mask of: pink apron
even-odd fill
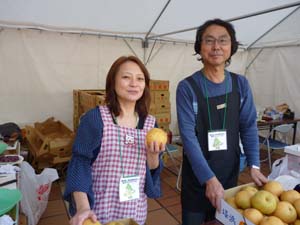
[[[95,202],[94,211],[101,223],[106,223],[115,220],[126,218],[132,218],[139,224],[144,224],[147,216],[147,197],[144,192],[146,171],[146,159],[145,136],[148,130],[154,127],[155,119],[153,116],[148,116],[145,121],[143,129],[137,130],[139,129],[121,127],[113,123],[113,120],[111,114],[106,106],[99,106],[104,126],[103,127],[103,134],[100,152],[92,166],[92,179]],[[138,199],[122,202],[119,201],[119,184],[122,172],[120,153],[120,144],[121,146],[123,167],[125,176],[137,174],[138,167],[138,174],[140,178],[140,183],[139,187],[140,193],[140,198]],[[133,143],[129,143],[124,140],[126,136],[134,137]],[[139,161],[138,159],[138,153],[140,151]]]

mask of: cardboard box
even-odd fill
[[[170,123],[171,121],[171,114],[169,113],[161,113],[153,115],[156,117],[156,120],[158,124],[166,123]]]
[[[151,99],[151,103],[160,103],[169,102],[170,96],[170,92],[168,91],[150,91]]]
[[[164,91],[168,91],[169,89],[169,81],[167,80],[150,80],[150,90]]]
[[[160,102],[153,104],[150,105],[150,114],[168,113],[170,112],[170,104],[169,102],[159,103]]]
[[[247,219],[235,209],[228,204],[225,200],[222,200],[221,203],[221,211],[220,213],[216,212],[216,219],[223,223],[223,224],[230,225],[255,225]],[[244,187],[247,186],[255,186],[255,184],[254,183],[251,183],[247,184],[239,186],[229,189],[225,190],[225,199],[233,196]]]

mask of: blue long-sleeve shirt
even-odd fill
[[[197,109],[198,111],[197,97],[187,80],[183,79],[178,85],[176,95],[177,116],[179,129],[182,140],[184,151],[190,162],[194,172],[199,182],[202,184],[214,176],[215,176],[213,172],[210,168],[203,154],[195,132]],[[238,89],[240,96],[240,117],[235,120],[237,121],[226,121],[229,123],[239,123],[239,128],[240,136],[247,159],[248,165],[253,165],[260,166],[259,155],[259,150],[258,133],[256,121],[256,111],[250,86],[247,80],[244,76],[238,75]],[[214,83],[205,78],[206,80],[208,98],[223,95],[225,94],[226,79],[221,83]],[[192,75],[198,86],[200,86],[203,92],[205,89],[203,81],[203,75],[201,71],[197,71]],[[232,90],[232,79],[230,73],[225,70],[226,78],[228,82],[227,92],[230,93]],[[206,92],[202,94],[206,97]]]
[[[76,207],[72,195],[75,191],[87,193],[91,208],[93,208],[94,202],[94,194],[92,188],[92,174],[91,167],[97,156],[101,148],[101,144],[103,127],[103,123],[100,111],[98,107],[96,107],[85,114],[81,117],[80,124],[78,128],[75,140],[73,145],[73,149],[71,161],[69,162],[66,181],[66,187],[64,195],[64,199],[69,202],[69,210],[72,216],[76,213]],[[150,170],[146,163],[146,175],[145,192],[149,198],[157,198],[161,196],[160,181],[160,174],[163,168],[163,164],[160,158],[159,168],[152,170]],[[142,128],[144,123],[144,119],[139,119],[138,129]]]

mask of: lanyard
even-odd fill
[[[123,162],[122,151],[121,136],[120,132],[120,128],[118,125],[118,135],[119,149],[121,165],[122,173],[123,178],[124,176],[124,169]],[[136,176],[138,173],[139,169],[140,153],[140,131],[141,130],[137,129],[138,145],[138,155],[136,169]]]
[[[225,128],[226,119],[227,105],[228,95],[227,91],[228,87],[228,81],[225,73],[225,94],[226,92],[225,97],[225,105],[223,121],[223,129],[222,127],[223,131]],[[207,85],[206,82],[207,82],[205,76],[204,78],[204,73],[203,76],[205,89],[206,101],[207,102],[208,114],[210,130],[212,130],[211,117],[210,111],[210,107],[208,97]]]

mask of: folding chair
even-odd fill
[[[267,147],[268,155],[266,159],[260,161],[262,162],[268,160],[270,171],[272,167],[272,164],[271,153],[274,151],[272,150],[285,149],[283,148],[289,145],[287,139],[289,131],[291,131],[293,127],[293,124],[281,124],[283,125],[279,125],[271,129],[271,130],[266,137],[259,136],[259,143],[262,145]],[[275,138],[272,138],[276,136],[277,133],[279,138],[277,141]]]

